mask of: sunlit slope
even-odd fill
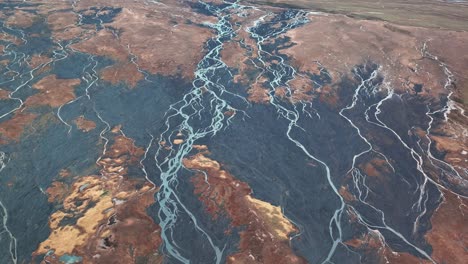
[[[305,8],[328,12],[345,14],[350,16],[371,19],[376,19],[383,20],[403,25],[440,28],[455,30],[468,30],[468,2],[460,1],[441,1],[431,0],[425,1],[417,0],[401,1],[403,0],[393,1],[352,0],[347,1],[333,0],[318,0],[314,1],[306,0],[255,0],[251,2],[274,5],[286,7]]]

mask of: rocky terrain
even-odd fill
[[[468,120],[466,115],[468,98],[468,5],[463,1],[326,1],[114,0],[32,1],[0,1],[0,263],[325,263],[464,263],[468,257]]]

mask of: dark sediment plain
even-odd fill
[[[430,1],[410,18],[407,14],[419,2],[409,1],[405,10],[400,0],[388,4],[388,9],[361,1],[348,1],[348,5],[323,6],[298,1],[242,1],[124,0],[31,1],[0,1],[0,263],[280,263],[466,263],[468,256],[468,127],[467,111],[468,35],[462,10],[467,6],[461,1]],[[367,15],[355,15],[359,6]],[[385,10],[377,15],[375,8]]]

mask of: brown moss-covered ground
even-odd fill
[[[186,168],[207,172],[207,179],[203,173],[197,173],[194,177],[192,181],[195,187],[195,192],[203,203],[210,214],[215,219],[221,215],[224,215],[231,219],[233,227],[245,227],[240,233],[240,240],[239,251],[228,256],[227,263],[306,263],[304,259],[294,253],[289,244],[289,236],[297,231],[293,224],[283,215],[280,208],[263,201],[257,199],[252,196],[252,192],[249,186],[245,183],[238,180],[228,172],[222,169],[219,163],[207,157],[208,152],[205,150],[188,158],[184,159],[183,163]]]
[[[60,173],[60,177],[48,188],[49,202],[59,205],[59,209],[50,216],[49,223],[51,233],[47,239],[40,244],[33,255],[37,256],[49,253],[44,260],[48,263],[59,263],[59,258],[65,254],[83,257],[83,263],[138,263],[143,260],[149,263],[162,263],[162,255],[158,254],[158,249],[162,242],[160,235],[160,227],[147,215],[146,210],[154,201],[154,197],[157,187],[143,180],[137,179],[130,179],[127,174],[129,166],[136,166],[145,150],[135,146],[131,139],[117,134],[120,130],[116,129],[113,138],[113,143],[99,162],[101,170],[99,175],[92,175],[79,177],[69,184],[66,183],[68,173],[65,169]]]

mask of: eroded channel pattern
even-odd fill
[[[468,175],[466,118],[462,90],[465,85],[463,59],[442,52],[437,38],[451,36],[454,49],[468,39],[465,33],[399,26],[384,22],[360,20],[337,15],[237,1],[79,1],[48,3],[37,1],[0,3],[0,65],[0,263],[329,263],[463,263],[466,257]]]

